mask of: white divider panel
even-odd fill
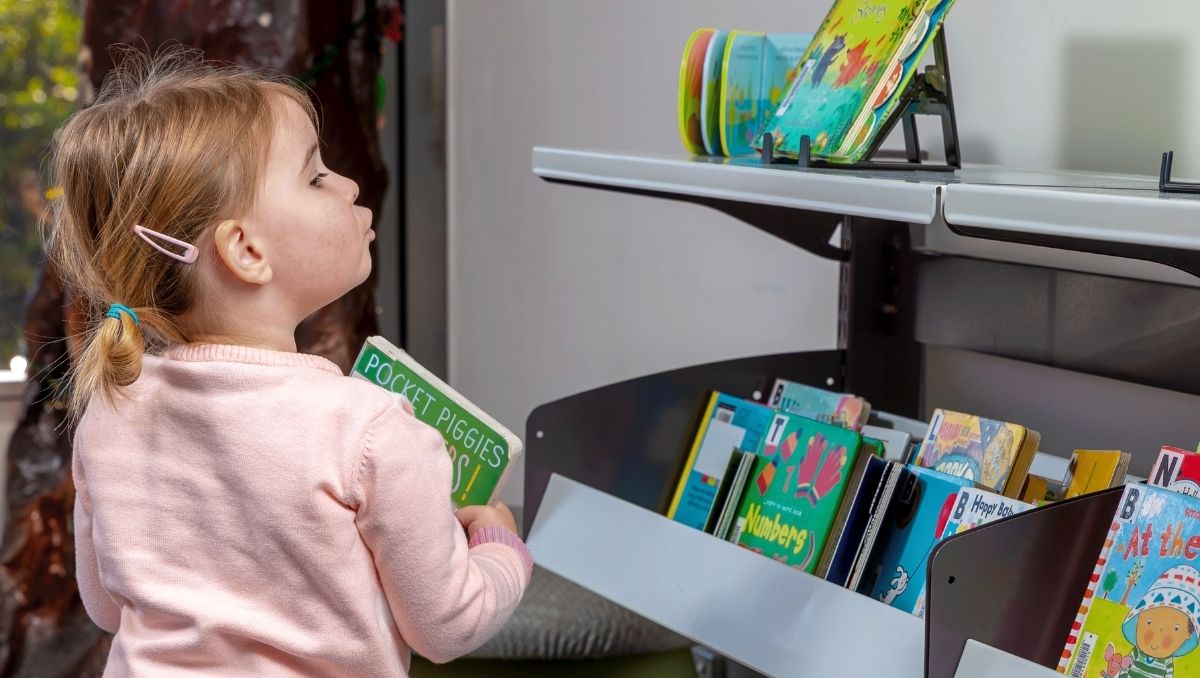
[[[923,675],[924,625],[920,619],[711,536],[556,474],[552,477],[528,538],[536,563],[628,609],[762,673],[772,676],[789,676],[918,678]]]

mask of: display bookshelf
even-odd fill
[[[921,419],[924,351],[952,348],[1182,393],[1200,395],[1200,342],[1194,341],[1194,315],[1200,307],[1200,289],[1192,286],[929,250],[923,229],[947,229],[959,237],[1156,262],[1200,277],[1200,198],[1158,193],[1156,178],[1102,174],[1026,172],[970,167],[954,172],[818,169],[763,165],[754,159],[692,158],[536,147],[532,171],[550,182],[691,202],[712,207],[841,265],[837,349],[744,358],[654,374],[580,393],[536,408],[527,421],[526,529],[539,565],[768,676],[1050,676],[1054,649],[1066,637],[1064,605],[1076,607],[1086,581],[1015,583],[993,602],[970,585],[1031,554],[1000,557],[996,539],[1026,534],[1070,544],[1064,531],[1074,518],[1104,514],[1103,495],[1038,509],[946,541],[933,566],[959,575],[956,588],[931,578],[929,614],[922,620],[679,525],[661,515],[705,398],[714,389],[753,399],[779,377],[865,396],[886,418]],[[1021,294],[1055,298],[1057,303],[1027,310]],[[1041,598],[1048,585],[1066,590],[1050,610]],[[1043,631],[1023,616],[1040,609],[1047,615]],[[1061,470],[1061,461],[1042,456],[1043,468]],[[972,609],[987,619],[972,624]],[[838,227],[841,242],[829,244]],[[1032,573],[1034,563],[1016,562]]]

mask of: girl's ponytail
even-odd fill
[[[173,47],[154,56],[125,48],[91,105],[75,113],[55,134],[52,165],[57,197],[51,201],[52,216],[44,225],[43,236],[48,256],[82,309],[87,309],[83,332],[72,350],[72,369],[63,395],[76,419],[96,394],[111,402],[140,376],[144,354],[157,354],[170,345],[189,341],[188,324],[213,312],[203,308],[200,267],[214,227],[223,220],[246,214],[252,207],[278,115],[287,100],[299,105],[316,124],[316,111],[305,93],[276,76],[238,67],[204,62],[197,51]]]

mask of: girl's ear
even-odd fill
[[[273,273],[261,240],[254,238],[251,232],[241,220],[230,219],[220,223],[214,231],[213,239],[217,257],[231,274],[240,280],[249,284],[263,285],[271,281]]]

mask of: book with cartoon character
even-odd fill
[[[705,150],[703,135],[703,112],[701,106],[703,91],[704,68],[709,45],[715,34],[714,28],[699,28],[691,34],[685,45],[679,68],[677,103],[677,122],[681,140],[686,150],[692,154],[703,154]]]
[[[756,450],[771,421],[774,411],[762,404],[714,391],[710,395],[667,512],[667,517],[695,528],[703,530],[715,500],[731,454],[736,449]]]
[[[1200,653],[1194,652],[1200,639],[1200,572],[1197,561],[1200,556],[1200,499],[1155,486],[1136,484],[1125,488],[1067,641],[1057,670],[1074,678],[1140,678],[1144,676],[1200,676]]]
[[[1009,497],[1020,498],[1030,466],[1037,451],[1040,435],[1035,431],[1019,425],[941,409],[936,409],[931,420],[929,430],[916,460],[917,465],[964,478],[985,488]]]
[[[819,562],[832,528],[838,518],[847,488],[857,484],[872,453],[859,434],[841,427],[778,411],[757,451],[759,458],[738,510],[729,541],[806,572],[813,573]]]
[[[783,379],[777,379],[772,389],[768,403],[771,407],[813,419],[838,425],[859,432],[868,419],[870,412],[870,404],[864,399],[852,395],[834,392]]]
[[[971,485],[965,478],[943,474],[926,468],[909,466],[885,521],[878,551],[869,576],[865,577],[859,590],[873,598],[908,612],[916,612],[923,597],[928,557],[951,513],[958,490]]]
[[[836,0],[802,58],[797,76],[790,82],[786,95],[762,131],[772,133],[775,152],[794,158],[799,151],[801,136],[809,136],[813,157],[831,162],[852,163],[861,159],[897,105],[954,0]],[[761,131],[753,146],[761,148],[763,139]]]

